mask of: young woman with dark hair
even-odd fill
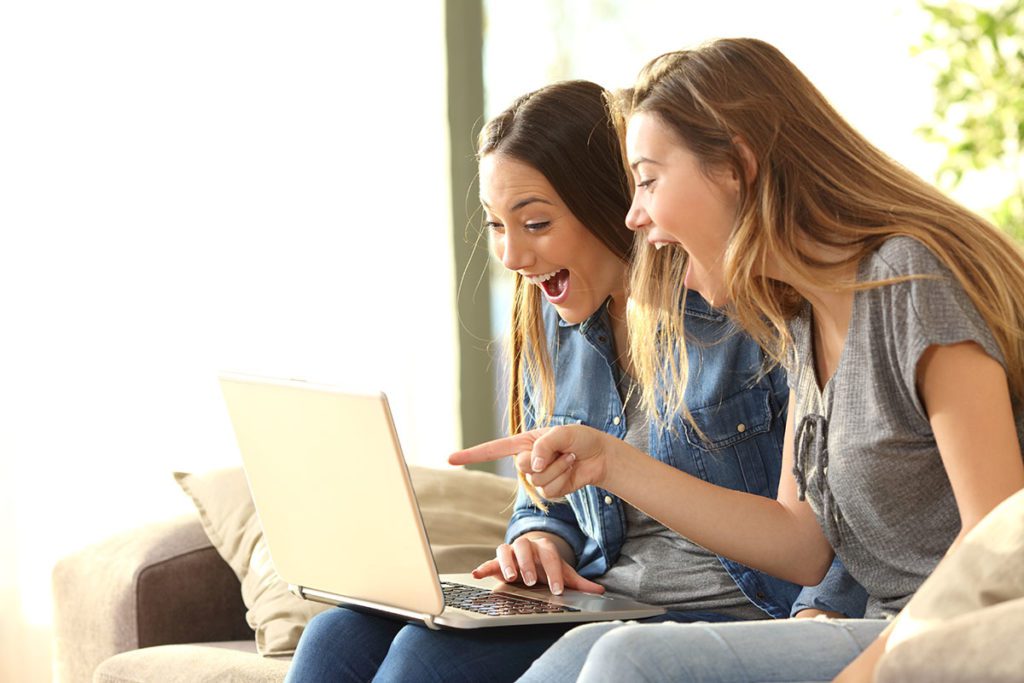
[[[870,680],[890,622],[949,550],[990,510],[1024,485],[1024,257],[1008,237],[887,158],[841,118],[801,72],[776,49],[757,39],[731,39],[658,57],[644,69],[631,98],[626,135],[627,158],[637,186],[627,223],[651,242],[670,242],[689,259],[674,283],[676,291],[699,291],[751,335],[788,372],[789,402],[783,477],[776,500],[728,490],[664,465],[599,431],[576,425],[536,430],[455,454],[453,463],[516,454],[519,468],[545,497],[565,496],[587,485],[600,487],[631,502],[686,537],[726,557],[806,586],[818,582],[837,555],[869,594],[868,620],[706,625],[630,626],[607,633],[578,628],[538,661],[528,678],[563,679],[582,680],[827,680],[843,671],[843,678]],[[675,294],[651,275],[650,249],[637,262],[630,296],[643,303],[629,322],[639,384],[661,387],[668,410],[687,407],[690,378],[660,363],[665,347],[684,340],[689,321],[667,305]]]
[[[624,226],[632,195],[618,136],[601,87],[586,81],[553,84],[520,98],[484,128],[479,144],[480,194],[494,254],[515,275],[510,352],[510,432],[542,426],[579,423],[629,443],[652,459],[722,485],[762,496],[774,496],[779,481],[786,386],[780,370],[764,373],[765,358],[752,339],[739,333],[696,292],[671,304],[687,319],[694,371],[685,399],[699,428],[683,421],[668,429],[651,428],[627,361],[627,275],[634,235]],[[807,590],[718,557],[675,533],[608,492],[591,488],[549,504],[532,495],[532,486],[524,480],[507,532],[507,543],[473,573],[533,586],[546,585],[555,595],[568,588],[600,593],[606,590],[667,607],[666,621],[745,620],[836,612],[857,615],[863,610],[863,593],[838,565],[821,586]],[[302,636],[290,675],[290,680],[514,680],[570,627],[563,625],[435,631],[345,609],[333,609],[316,616]]]

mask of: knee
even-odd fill
[[[551,649],[557,653],[560,658],[570,654],[586,656],[594,644],[607,634],[625,628],[623,621],[613,621],[611,622],[598,622],[586,624],[572,628],[562,636]]]
[[[337,643],[339,638],[343,637],[345,633],[350,633],[356,622],[362,615],[343,608],[334,608],[319,613],[307,624],[302,634],[300,643],[308,647],[318,643],[329,642]]]
[[[607,632],[598,639],[591,649],[583,669],[588,675],[580,679],[593,680],[644,680],[647,672],[641,670],[637,663],[652,660],[646,650],[651,642],[651,629],[636,625],[627,625]]]
[[[407,625],[398,632],[378,673],[377,679],[384,681],[405,681],[409,680],[436,681],[445,680],[445,669],[458,660],[458,652],[451,652],[447,645],[446,634],[435,632],[418,625]]]
[[[628,625],[610,632],[599,639],[592,649],[579,678],[580,681],[660,681],[664,680],[689,681],[743,680],[743,676],[723,679],[710,674],[703,665],[705,655],[716,657],[725,656],[705,629],[705,624],[638,624]]]

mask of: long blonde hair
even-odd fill
[[[628,261],[633,236],[625,226],[625,218],[631,202],[630,182],[622,164],[623,157],[616,126],[606,99],[608,93],[599,85],[585,81],[566,81],[550,85],[520,97],[507,109],[485,125],[479,137],[478,155],[480,159],[489,154],[500,154],[527,164],[544,176],[576,219],[622,261]],[[538,288],[515,272],[508,360],[509,377],[508,426],[510,435],[522,432],[527,424],[525,397],[529,386],[533,424],[543,427],[549,423],[554,406],[555,384],[542,315],[542,296]],[[519,472],[520,483],[539,507],[546,510],[546,505]]]
[[[730,168],[740,179],[741,192],[736,221],[722,262],[732,317],[764,348],[774,362],[784,362],[793,345],[786,322],[798,313],[804,301],[792,286],[762,276],[769,261],[780,265],[808,286],[849,292],[890,283],[835,282],[834,273],[848,270],[890,238],[899,235],[914,238],[931,250],[958,280],[990,328],[1004,357],[1014,403],[1024,397],[1024,258],[1013,240],[984,220],[953,201],[875,148],[842,118],[796,66],[774,47],[756,39],[723,39],[692,49],[664,54],[644,66],[634,90],[628,113],[652,113],[670,127],[710,176],[713,171]],[[631,291],[634,298],[648,297],[644,308],[629,318],[638,378],[643,385],[656,385],[658,361],[671,335],[682,329],[680,310],[663,304],[677,293],[664,283],[640,283],[646,264],[642,253],[634,267]],[[802,245],[808,242],[837,248],[847,255],[836,263],[816,259]],[[669,408],[684,408],[685,371],[671,375]],[[738,145],[744,144],[756,162],[756,177],[750,178]],[[678,317],[661,333],[659,315]]]

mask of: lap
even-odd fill
[[[597,641],[614,630],[633,625],[651,625],[663,623],[684,623],[704,621],[717,623],[731,621],[730,617],[708,612],[689,612],[673,611],[665,614],[637,621],[625,622],[619,621],[591,623],[577,626],[567,633],[534,662],[520,679],[520,683],[555,683],[559,681],[571,682],[576,681],[591,649]]]
[[[403,628],[396,637],[389,652],[376,677],[376,681],[497,681],[514,681],[528,668],[530,664],[571,628],[573,624],[554,624],[544,626],[499,628],[430,630],[420,625],[410,625]]]
[[[412,624],[338,607],[319,614],[309,624],[300,641],[289,675],[289,681],[472,681],[515,681],[532,662],[574,625],[562,624],[528,627],[432,630],[418,624]]]
[[[829,681],[877,637],[887,624],[885,620],[780,620],[754,622],[630,625],[608,631],[594,643],[578,678],[586,682],[620,680],[657,681],[724,681],[791,682]]]
[[[319,613],[308,624],[302,634],[287,677],[287,681],[366,681],[371,679],[386,656],[395,637],[405,625],[401,622],[342,608],[336,608]]]

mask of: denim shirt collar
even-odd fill
[[[588,328],[596,323],[603,318],[607,313],[607,309],[611,300],[611,295],[605,299],[605,300],[597,309],[593,314],[583,321],[579,323],[570,323],[561,318],[561,316],[558,317],[558,326],[563,328],[574,327],[579,327],[581,332],[585,334]]]
[[[696,290],[686,290],[686,295],[684,311],[685,315],[697,317],[710,321],[723,322],[727,317],[723,309],[715,308],[709,303]],[[581,333],[586,334],[589,328],[602,320],[607,325],[605,318],[607,314],[607,310],[611,300],[610,295],[605,300],[591,316],[579,323],[570,323],[558,316],[558,326],[565,328],[579,326]]]
[[[723,309],[714,308],[701,294],[694,290],[686,290],[686,296],[684,310],[686,316],[691,317],[695,317],[714,322],[724,322],[727,317]]]

